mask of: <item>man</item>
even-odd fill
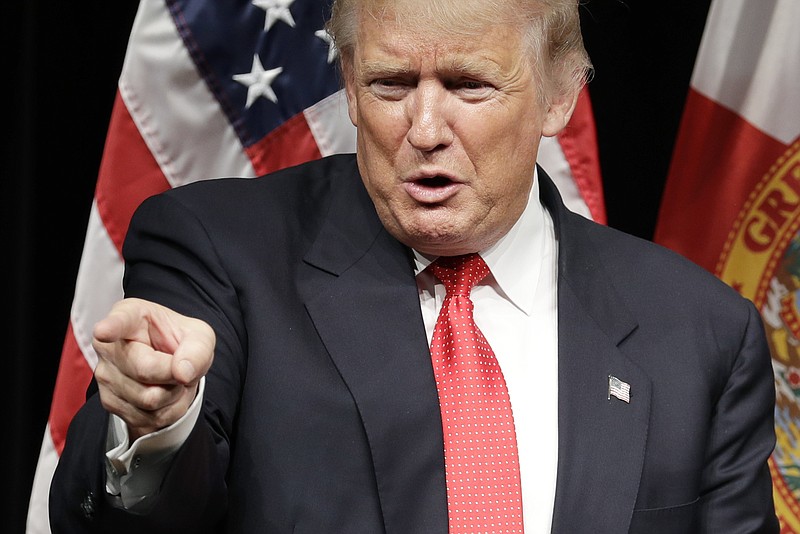
[[[200,182],[150,199],[138,209],[125,244],[127,297],[95,329],[98,389],[73,422],[51,489],[51,522],[55,532],[312,532],[316,533],[579,532],[777,532],[767,460],[774,444],[772,370],[758,314],[753,306],[707,273],[663,249],[590,222],[565,210],[550,179],[534,164],[540,138],[557,134],[567,123],[588,68],[574,0],[338,0],[329,27],[340,51],[350,116],[358,131],[357,155],[328,158],[259,179]],[[493,368],[490,412],[464,416],[487,399],[482,387],[459,382],[460,362],[458,335],[469,335],[474,351]],[[481,273],[474,289],[453,296],[454,258]],[[464,322],[450,338],[437,318],[440,308]],[[474,302],[475,331],[467,298]]]

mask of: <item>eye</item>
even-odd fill
[[[490,83],[478,79],[468,78],[455,80],[449,84],[449,89],[459,94],[463,98],[467,100],[482,100],[486,98],[494,91],[495,87]]]
[[[479,90],[488,87],[486,83],[474,80],[464,80],[461,85],[463,89],[470,90]]]
[[[377,78],[369,83],[370,88],[373,93],[381,98],[392,99],[402,98],[407,93],[411,86],[407,81],[394,78]]]
[[[401,85],[399,81],[391,79],[377,79],[372,82],[372,84],[381,87],[395,87]]]

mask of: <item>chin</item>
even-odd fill
[[[481,249],[478,245],[460,234],[455,235],[447,233],[438,232],[421,234],[417,233],[406,237],[406,239],[401,241],[412,248],[424,254],[440,256],[440,255],[449,256],[475,252]]]

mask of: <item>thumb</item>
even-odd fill
[[[173,355],[172,362],[172,372],[175,379],[183,385],[192,385],[208,372],[213,360],[215,344],[215,334],[208,324],[198,320],[192,320],[192,326],[184,329],[183,335]]]

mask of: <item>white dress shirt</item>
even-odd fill
[[[558,444],[557,426],[557,248],[552,219],[539,200],[538,178],[536,174],[527,205],[518,221],[500,241],[481,253],[492,273],[472,290],[475,320],[495,353],[507,383],[515,423],[520,461],[524,526],[527,534],[550,533],[555,492]],[[200,413],[205,382],[203,377],[197,396],[185,416],[171,426],[140,438],[129,446],[127,427],[121,419],[112,415],[107,442],[107,491],[129,510],[157,491],[172,456],[188,436]],[[444,288],[426,268],[434,258],[428,258],[414,251],[420,303],[429,345],[445,292]]]

